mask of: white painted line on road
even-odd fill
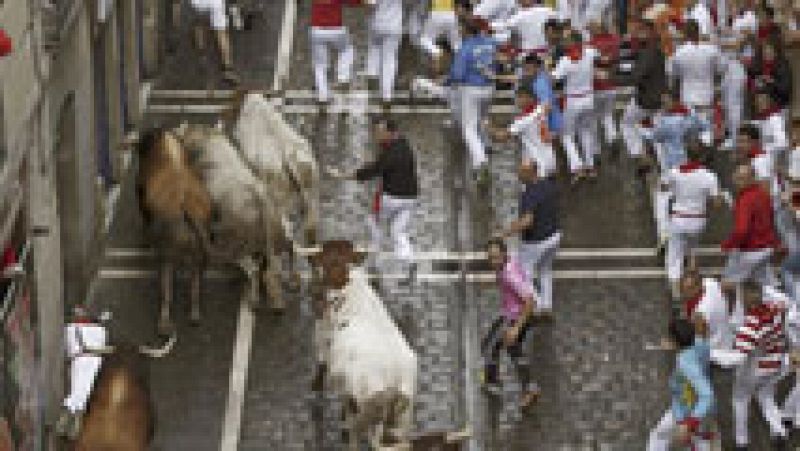
[[[254,315],[243,296],[240,305],[236,336],[233,352],[233,359],[230,374],[228,394],[224,417],[220,451],[236,451],[238,447],[248,371],[255,324]]]
[[[652,267],[640,267],[638,268],[614,269],[606,269],[558,270],[554,271],[554,278],[560,280],[587,280],[610,279],[652,279],[666,277],[665,269]],[[153,269],[141,268],[106,268],[99,269],[98,276],[103,279],[148,279],[157,277],[157,271]],[[429,282],[435,282],[458,281],[462,277],[459,271],[451,272],[429,273],[418,273],[416,277],[418,281]],[[219,269],[207,270],[204,276],[209,279],[228,279],[239,276],[240,272],[233,270]],[[485,282],[494,280],[495,273],[490,271],[474,271],[467,274],[467,282]],[[407,273],[388,273],[384,274],[368,274],[371,279],[401,280],[408,277]],[[706,268],[700,272],[717,275],[721,273],[722,268]],[[311,272],[300,272],[301,277],[305,280],[311,280]]]
[[[597,259],[614,259],[655,257],[658,253],[652,248],[565,248],[557,251],[556,260]],[[474,261],[486,259],[486,251],[455,252],[443,250],[434,251],[423,251],[414,253],[411,260],[420,261]],[[155,250],[151,248],[107,248],[105,255],[110,258],[124,259],[156,256]],[[722,254],[718,247],[709,246],[698,248],[696,252],[698,256],[721,256]],[[321,249],[317,248],[299,248],[295,251],[300,256],[306,257]],[[381,256],[392,257],[392,252],[380,252]],[[367,249],[359,248],[360,252]]]
[[[282,83],[289,76],[290,60],[292,51],[293,41],[296,19],[296,0],[285,0],[284,5],[284,12],[279,43],[277,57],[277,63],[275,67],[272,89],[276,91],[281,89]]]

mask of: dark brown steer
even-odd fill
[[[104,355],[103,363],[90,398],[80,432],[72,446],[73,451],[144,451],[148,449],[154,434],[154,411],[150,396],[147,357],[159,358],[168,354],[175,344],[174,336],[160,349],[153,349],[142,346],[138,348],[130,345],[125,345],[92,351]]]

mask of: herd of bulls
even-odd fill
[[[299,290],[300,278],[295,267],[295,229],[300,228],[307,245],[317,244],[320,174],[310,143],[296,132],[271,102],[260,93],[239,93],[234,105],[235,116],[231,122],[210,126],[185,123],[174,129],[154,129],[141,137],[138,147],[137,197],[149,240],[160,256],[162,297],[157,329],[160,335],[173,337],[167,346],[174,344],[175,327],[170,314],[175,269],[186,266],[190,271],[190,321],[196,325],[200,320],[201,278],[208,263],[236,265],[246,276],[243,298],[253,308],[259,306],[262,286],[272,309],[280,311],[285,307],[282,276],[283,257],[289,255],[292,269],[288,282]],[[315,344],[320,366],[322,381],[342,396],[350,449],[358,449],[364,441],[375,450],[458,449],[469,431],[412,434],[414,397],[417,378],[417,353],[408,343],[361,268],[363,257],[347,239],[322,242],[321,249],[311,256],[312,277],[310,293],[315,299]],[[83,428],[73,447],[77,450],[115,449],[136,451],[147,449],[156,427],[146,381],[140,368],[143,355],[129,352],[127,359],[115,358],[112,350],[97,380]],[[290,219],[301,213],[302,226],[294,227]],[[125,431],[110,436],[101,431]],[[102,394],[124,393],[122,398]]]

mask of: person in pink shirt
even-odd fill
[[[531,321],[535,302],[534,289],[529,277],[516,258],[508,256],[506,245],[502,239],[494,238],[488,242],[488,261],[497,274],[497,282],[501,297],[501,313],[492,324],[489,331],[482,341],[481,349],[485,360],[484,373],[484,389],[491,394],[499,394],[498,366],[500,349],[505,349],[515,366],[523,391],[520,407],[526,408],[539,398],[540,392],[538,385],[530,379],[530,367],[524,352],[525,338],[531,328]]]

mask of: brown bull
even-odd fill
[[[166,336],[172,332],[173,324],[170,315],[175,267],[182,264],[191,268],[191,307],[190,318],[193,323],[200,321],[200,281],[211,247],[208,229],[211,218],[211,199],[196,171],[191,167],[189,154],[172,133],[158,129],[144,135],[138,144],[139,166],[137,181],[138,200],[150,240],[160,254],[163,295],[158,326],[159,333]]]
[[[148,449],[154,433],[154,412],[149,394],[147,364],[144,357],[135,348],[128,346],[106,356],[96,382],[94,390],[89,402],[82,428],[73,446],[73,451],[143,451]]]

